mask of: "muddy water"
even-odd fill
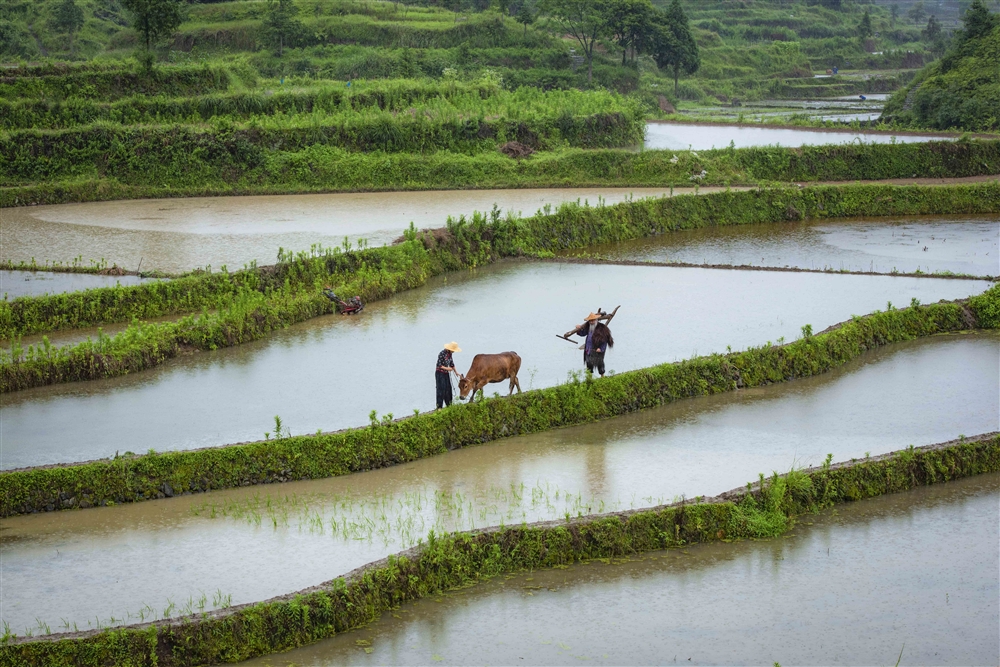
[[[65,330],[25,336],[20,339],[21,348],[26,348],[31,345],[43,345],[43,339],[47,338],[52,346],[58,347],[76,344],[89,339],[94,340],[98,339],[102,333],[107,336],[113,336],[131,326],[131,322],[122,322],[120,323],[111,323],[100,326]],[[154,323],[175,321],[187,316],[186,314],[164,316],[143,320],[144,323]],[[0,349],[9,352],[14,341],[0,339]],[[208,312],[215,313],[214,309]]]
[[[592,310],[623,305],[612,326],[617,346],[607,356],[607,368],[618,372],[699,355],[798,338],[802,325],[811,324],[815,331],[892,304],[905,307],[914,297],[925,303],[977,294],[990,285],[983,281],[810,274],[784,274],[696,269],[511,262],[435,279],[429,285],[371,305],[361,317],[326,316],[289,328],[261,341],[219,351],[182,356],[152,370],[110,380],[43,387],[0,396],[3,441],[2,468],[86,460],[128,451],[189,449],[263,438],[277,414],[295,434],[367,424],[370,411],[399,416],[434,408],[433,366],[443,343],[456,339],[465,351],[455,356],[459,370],[467,370],[474,354],[515,350],[523,359],[519,378],[523,389],[557,385],[582,366],[582,351],[554,334],[566,332]],[[507,390],[499,384],[489,386],[489,393]]]
[[[587,252],[627,260],[744,265],[883,272],[947,272],[977,275],[1000,276],[1000,216],[909,216],[897,218],[860,219],[839,219],[708,228],[670,233],[653,238],[587,248]]]
[[[297,650],[252,661],[251,665],[538,664],[810,664],[833,665],[877,664],[994,665],[1000,652],[1000,574],[997,544],[1000,539],[1000,475],[992,474],[844,506],[803,520],[788,537],[768,541],[705,545],[658,553],[616,564],[594,563],[497,579],[465,591],[408,604],[369,627]]]
[[[797,147],[806,145],[844,144],[857,142],[866,143],[909,143],[955,139],[944,135],[934,136],[896,135],[837,131],[824,131],[713,124],[700,125],[663,122],[649,122],[647,126],[644,149],[699,150],[728,147],[732,143],[737,148],[777,145],[788,147]]]
[[[395,467],[338,478],[222,491],[118,507],[17,517],[0,521],[4,584],[0,594],[3,618],[16,629],[34,624],[37,616],[54,628],[62,617],[85,628],[88,620],[134,617],[146,605],[161,616],[171,600],[180,608],[206,594],[206,609],[217,591],[239,604],[311,586],[408,546],[431,530],[454,530],[659,504],[680,496],[710,495],[739,486],[762,472],[820,463],[828,452],[842,460],[999,429],[997,368],[1000,364],[1000,335],[937,336],[873,352],[827,375],[764,388],[693,399],[617,419],[469,448]]]
[[[11,299],[19,297],[68,292],[101,287],[112,287],[116,285],[135,285],[146,281],[136,276],[110,276],[89,274],[36,271],[0,270],[0,298]]]
[[[580,200],[596,205],[600,198],[611,204],[632,197],[660,196],[670,191],[659,188],[556,189],[406,192],[199,198],[86,203],[6,209],[0,217],[0,260],[68,262],[77,257],[105,261],[134,270],[141,261],[144,268],[176,273],[211,265],[238,268],[254,260],[263,265],[274,263],[279,248],[306,250],[313,244],[338,247],[347,236],[352,243],[363,237],[372,245],[381,245],[399,237],[411,221],[419,228],[444,226],[447,217],[489,210],[495,205],[502,211],[519,211],[529,216],[545,206]]]

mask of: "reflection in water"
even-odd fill
[[[393,242],[412,221],[418,228],[442,227],[449,216],[470,215],[475,211],[490,211],[495,204],[502,212],[515,210],[529,216],[544,206],[579,200],[597,206],[600,200],[613,204],[631,197],[662,196],[670,191],[663,188],[573,188],[565,189],[481,190],[224,197],[103,202],[6,209],[0,215],[0,260],[70,261],[78,256],[134,269],[141,262],[144,269],[178,273],[205,266],[239,268],[255,260],[260,266],[275,262],[279,248],[296,251],[307,250],[314,244],[339,247],[347,236],[352,243],[363,237],[373,246]]]
[[[978,275],[1000,275],[1000,216],[922,217],[913,216],[900,218],[852,219],[777,223],[708,228],[682,231],[651,238],[586,248],[588,253],[628,260],[766,266],[881,272],[947,272]]]
[[[826,375],[772,386],[683,401],[615,419],[472,447],[390,468],[336,478],[228,490],[116,507],[15,517],[0,521],[4,584],[0,593],[3,619],[18,631],[38,617],[54,626],[60,617],[85,627],[88,620],[133,617],[147,604],[161,615],[171,600],[178,605],[220,592],[240,604],[312,586],[408,546],[433,528],[438,532],[661,504],[679,496],[713,495],[755,479],[756,473],[819,464],[829,452],[839,461],[943,441],[957,436],[999,430],[997,368],[1000,363],[1000,335],[937,336],[878,350]]]
[[[132,275],[113,276],[79,273],[71,273],[39,271],[0,270],[0,298],[9,299],[25,296],[34,296],[46,294],[52,294],[119,285],[126,286],[148,281]]]
[[[250,661],[248,665],[284,666],[432,664],[667,664],[894,664],[994,664],[1000,651],[1000,554],[1000,475],[995,473],[846,505],[815,517],[805,516],[791,534],[776,540],[703,545],[657,553],[612,565],[593,563],[491,580],[474,588],[408,604],[370,626],[296,650]]]
[[[718,124],[699,125],[664,122],[648,122],[644,149],[699,150],[728,147],[732,144],[736,148],[778,145],[786,147],[796,147],[807,145],[846,144],[858,142],[865,143],[906,143],[951,140],[955,138],[942,135],[936,136],[894,135],[843,131],[825,131],[761,127],[733,126]]]
[[[598,307],[623,306],[614,323],[616,346],[608,355],[608,368],[619,372],[726,350],[798,338],[804,323],[818,331],[850,317],[886,307],[887,301],[902,307],[915,298],[925,303],[977,294],[990,285],[982,281],[726,271],[717,270],[509,262],[432,279],[428,285],[370,305],[360,317],[324,316],[278,332],[268,338],[233,348],[179,357],[153,370],[108,380],[42,387],[0,396],[4,443],[0,467],[9,468],[112,456],[115,452],[186,449],[261,439],[277,414],[297,434],[364,425],[372,409],[400,416],[434,407],[433,363],[443,343],[456,339],[466,351],[455,356],[459,370],[466,370],[474,354],[514,350],[524,359],[519,378],[524,389],[556,385],[582,367],[580,350],[556,336]]]

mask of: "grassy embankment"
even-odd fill
[[[332,433],[300,436],[186,452],[120,456],[115,459],[0,473],[0,516],[23,513],[147,500],[171,494],[340,475],[392,465],[483,442],[612,417],[668,403],[678,399],[776,383],[826,372],[872,349],[895,342],[950,331],[1000,327],[1000,288],[1000,284],[969,300],[896,308],[853,319],[814,336],[806,325],[801,340],[778,346],[770,345],[722,355],[718,354],[594,379],[589,376],[560,386],[467,404],[396,420],[390,414],[366,427]]]
[[[0,355],[0,393],[53,383],[103,378],[135,372],[157,365],[186,348],[210,350],[258,339],[271,331],[331,311],[331,305],[319,291],[325,283],[369,301],[416,287],[442,272],[483,265],[507,257],[545,256],[557,251],[699,227],[831,217],[956,213],[987,213],[1000,211],[1000,183],[969,186],[935,187],[858,185],[734,192],[633,201],[605,207],[565,205],[553,213],[523,218],[498,214],[451,222],[436,235],[408,231],[403,242],[389,247],[342,251],[338,248],[284,256],[277,266],[189,276],[175,280],[0,301],[0,338],[13,340],[11,351]],[[128,321],[134,322],[124,333],[57,349],[45,343],[22,350],[19,336]],[[141,319],[198,312],[175,322],[141,323]]]
[[[561,148],[516,161],[496,151],[361,152],[310,140],[324,135],[322,128],[270,131],[251,128],[127,127],[95,127],[89,130],[24,131],[0,137],[0,206],[154,197],[359,191],[485,188],[615,186],[764,185],[802,181],[878,180],[891,178],[976,176],[1000,174],[1000,142],[993,140],[788,148],[718,149],[700,152]],[[563,142],[563,121],[576,142],[592,145],[634,136],[635,126],[623,113],[592,114],[572,120],[557,116],[539,120],[534,129],[513,119],[505,132],[516,136],[522,127]],[[395,121],[358,128],[360,145],[370,141],[373,132],[399,133],[405,143],[416,145],[436,129],[431,121]],[[441,140],[466,147],[498,145],[498,138],[478,139],[479,123],[457,121]],[[273,145],[270,141],[288,131],[288,150]]]
[[[794,523],[795,517],[841,504],[1000,470],[1000,434],[986,435],[831,465],[764,477],[757,482],[710,499],[699,498],[670,505],[618,513],[436,536],[430,535],[426,543],[310,589],[266,601],[205,614],[138,626],[37,639],[6,638],[0,649],[0,665],[95,666],[105,665],[174,667],[229,663],[297,647],[362,626],[403,603],[464,586],[509,572],[566,565],[591,559],[626,557],[633,554],[723,540],[772,538],[785,533]]]

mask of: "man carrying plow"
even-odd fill
[[[584,362],[588,371],[592,373],[596,370],[602,377],[605,373],[605,364],[604,359],[607,349],[614,346],[614,341],[610,330],[607,325],[615,315],[620,306],[618,306],[609,314],[598,308],[597,313],[591,313],[585,318],[585,322],[572,330],[556,337],[572,342],[569,336],[574,335],[580,336],[585,338],[584,344],[580,346],[584,353]]]

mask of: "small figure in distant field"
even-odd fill
[[[358,295],[345,300],[339,298],[329,286],[323,289],[323,294],[335,304],[337,312],[344,315],[351,315],[359,313],[364,309],[364,304]]]
[[[866,101],[867,99],[867,97],[865,95],[862,94],[858,96],[861,101]]]
[[[610,330],[606,323],[602,323],[601,319],[610,322],[621,306],[617,306],[610,314],[598,308],[598,313],[591,313],[585,318],[585,322],[574,329],[559,337],[568,340],[570,335],[585,337],[585,342],[581,347],[584,352],[584,362],[588,371],[592,373],[596,370],[602,377],[605,373],[605,354],[608,348],[614,346],[614,341]]]
[[[436,390],[436,408],[440,409],[445,406],[450,406],[453,399],[453,394],[451,380],[449,373],[453,373],[460,378],[454,364],[453,353],[461,352],[461,348],[454,341],[445,345],[443,350],[439,353],[435,370]]]

